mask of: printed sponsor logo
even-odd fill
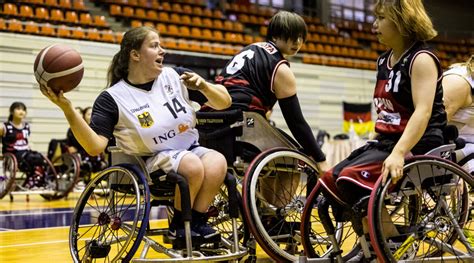
[[[136,108],[130,109],[130,112],[133,113],[140,111],[143,111],[141,110],[149,108],[149,104],[147,102],[147,104],[140,106]]]

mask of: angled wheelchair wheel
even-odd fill
[[[98,174],[88,185],[80,197],[75,208],[69,233],[69,245],[71,254],[75,262],[129,262],[138,248],[147,227],[150,207],[150,196],[149,189],[142,172],[132,165],[121,165],[111,167]],[[100,197],[95,193],[101,193],[105,197]]]
[[[63,154],[52,163],[54,167],[56,172],[57,184],[57,188],[54,194],[41,194],[42,197],[48,200],[56,200],[67,196],[73,189],[79,177],[80,171],[80,161],[76,155],[66,153]]]
[[[14,186],[15,180],[15,176],[17,169],[17,163],[16,158],[13,154],[9,153],[5,153],[2,158],[2,171],[0,175],[0,199],[7,195],[12,189]]]
[[[244,215],[252,233],[259,244],[268,255],[278,262],[295,261],[302,250],[300,229],[301,217],[305,203],[307,192],[311,192],[307,188],[308,179],[314,182],[319,176],[319,170],[314,161],[305,155],[295,150],[283,148],[274,148],[261,153],[252,162],[246,172],[243,183],[243,189]]]
[[[352,227],[350,220],[343,222],[337,222],[334,216],[335,210],[342,209],[342,206],[335,207],[328,199],[324,194],[321,184],[317,184],[307,199],[302,216],[301,230],[302,242],[305,254],[310,258],[329,258],[335,256],[336,249],[332,242],[337,242],[337,245],[342,252],[341,255],[344,261],[351,259],[360,252],[360,246],[357,241],[358,239],[357,235]],[[320,210],[326,211],[327,216],[331,222],[330,223],[334,229],[334,238],[333,241],[325,229],[324,222],[321,218],[320,214],[325,212]]]
[[[469,242],[467,236],[472,232],[474,238],[474,228],[470,230],[466,222],[470,216],[468,189],[474,185],[474,179],[459,166],[447,160],[431,156],[416,156],[407,160],[405,164],[403,178],[396,184],[392,186],[390,178],[384,186],[380,179],[375,186],[370,198],[368,215],[370,236],[377,256],[387,262],[417,262],[425,260],[434,260],[438,262],[449,260],[462,262],[464,256],[470,256],[474,239]]]

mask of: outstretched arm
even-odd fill
[[[98,155],[106,149],[108,141],[106,137],[99,135],[94,131],[91,128],[86,122],[80,114],[75,111],[73,106],[71,102],[65,97],[62,91],[58,94],[54,93],[50,88],[45,86],[41,86],[40,89],[43,94],[52,102],[58,106],[63,112],[76,139],[87,152],[89,155],[94,156]]]
[[[313,157],[320,167],[322,171],[327,171],[329,167],[326,162],[325,156],[318,145],[310,127],[303,116],[296,93],[296,83],[294,75],[287,65],[283,64],[277,70],[273,85],[275,94],[279,102],[279,104],[286,122],[291,132],[300,145],[302,146],[306,153]]]
[[[229,94],[224,86],[219,84],[213,84],[205,80],[199,75],[193,72],[185,72],[180,76],[187,88],[193,90],[198,90],[209,100],[205,103],[217,110],[222,110],[227,108],[231,106],[231,98]]]

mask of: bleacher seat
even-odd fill
[[[112,30],[109,29],[109,30],[102,31],[101,37],[101,41],[113,43],[117,42],[116,41],[115,36]]]
[[[72,29],[72,33],[71,37],[77,39],[85,39],[86,37],[86,35],[82,27],[74,27],[76,28]]]
[[[37,23],[33,21],[27,21],[24,28],[25,33],[38,34],[39,34],[39,27]]]
[[[44,0],[44,4],[52,7],[57,7],[58,5],[58,4],[57,0]]]
[[[7,29],[7,27],[4,19],[2,18],[0,18],[0,31],[3,31]]]
[[[46,36],[55,36],[56,34],[56,32],[52,25],[50,23],[46,23],[41,26],[40,34]]]
[[[141,19],[146,19],[147,17],[145,10],[146,9],[140,8],[136,8],[135,10],[135,14],[134,16]]]
[[[33,18],[34,16],[33,10],[31,6],[27,5],[21,5],[19,14],[21,17],[28,18]]]
[[[72,4],[71,6],[71,1],[69,0],[59,0],[59,7],[68,9],[71,8]]]
[[[58,27],[57,31],[57,35],[58,37],[67,38],[71,37],[71,32],[67,26],[66,25],[62,25]]]
[[[158,20],[158,13],[154,10],[147,10],[146,15],[148,19],[153,20]]]
[[[81,11],[84,10],[86,10],[85,4],[84,4],[83,0],[74,0],[73,5],[72,4],[73,9]]]
[[[49,18],[48,10],[46,8],[42,7],[37,7],[35,10],[35,15],[37,19],[48,20]]]
[[[108,27],[108,24],[106,20],[105,16],[101,15],[96,15],[93,17],[94,25],[97,27]]]
[[[88,26],[93,25],[93,21],[91,16],[90,13],[80,13],[80,17],[78,18],[80,18],[79,22],[83,25],[87,25]]]
[[[11,15],[13,16],[17,16],[18,14],[18,10],[16,5],[11,3],[5,3],[3,6],[3,14],[7,16]]]
[[[23,32],[23,26],[20,21],[14,18],[12,20],[11,18],[8,24],[7,30],[12,32],[16,32],[20,33]]]
[[[65,21],[68,23],[72,23],[73,24],[78,23],[79,20],[78,19],[77,13],[74,11],[66,11],[65,17]]]
[[[62,21],[64,20],[64,16],[62,10],[58,9],[52,9],[50,12],[50,20],[57,22]]]
[[[109,11],[110,15],[115,16],[121,15],[122,12],[121,7],[122,6],[112,4],[112,5],[109,6]]]
[[[97,30],[99,29],[93,28],[89,28],[87,31],[87,39],[93,41],[99,41],[101,40],[101,36],[99,31]]]

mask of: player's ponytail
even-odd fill
[[[130,30],[125,33],[121,42],[120,49],[114,56],[108,70],[107,77],[107,87],[112,86],[118,82],[122,79],[127,78],[128,72],[130,53],[133,50],[140,50],[141,47],[145,39],[149,32],[154,32],[158,33],[154,28],[148,27],[138,27]]]

